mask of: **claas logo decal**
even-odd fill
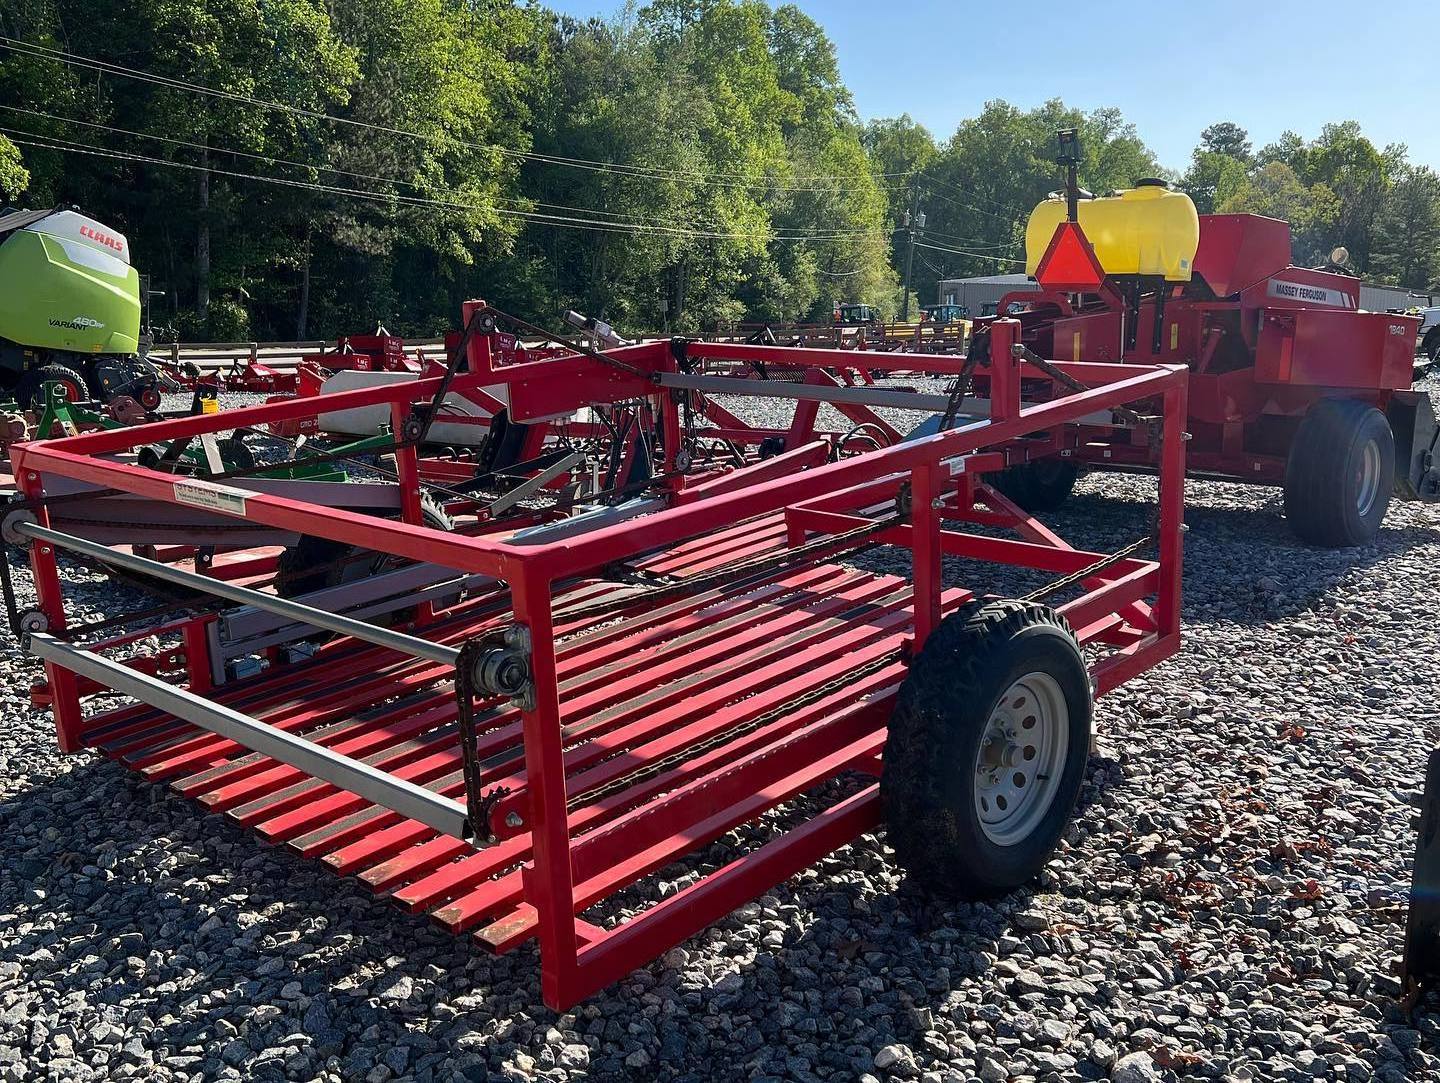
[[[117,252],[123,251],[123,245],[118,238],[106,234],[87,225],[82,225],[79,230],[80,235],[112,249]]]

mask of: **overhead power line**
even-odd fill
[[[932,238],[938,238],[964,245],[969,249],[980,250],[1012,250],[1020,247],[1021,242],[1013,241],[993,244],[985,241],[959,237],[938,232],[927,226],[918,231],[923,235]]]
[[[1012,221],[1018,219],[1022,213],[1011,206],[1000,202],[972,189],[967,189],[948,181],[932,176],[925,176],[924,183],[928,185],[940,185],[963,197],[977,199],[990,204],[1011,217]]]
[[[1024,265],[1026,261],[1022,259],[996,256],[983,253],[929,244],[917,240],[915,243],[916,247],[934,251],[957,255],[1000,263]]]
[[[55,137],[39,136],[0,125],[0,132],[7,132],[17,144],[56,151],[213,174],[275,185],[338,195],[372,202],[410,206],[428,206],[459,210],[488,211],[497,215],[548,225],[604,232],[660,235],[677,237],[794,242],[842,239],[868,234],[872,231],[798,233],[761,236],[756,234],[702,230],[662,225],[597,220],[496,207],[450,200],[441,200],[390,193],[380,193],[288,178],[271,177],[197,164],[180,162],[108,149]]]
[[[917,256],[921,263],[926,267],[934,274],[938,277],[943,278],[947,272],[936,266],[923,256]]]
[[[927,193],[931,197],[938,198],[955,206],[988,216],[1012,226],[1019,221],[1021,215],[1013,211],[1003,214],[996,212],[966,201],[960,200],[932,189]],[[946,186],[958,191],[952,184]]]
[[[161,86],[331,123],[434,143],[438,137],[393,126],[337,116],[320,111],[225,90],[90,58],[0,35],[0,46],[21,54],[121,76]],[[703,180],[722,186],[792,192],[837,192],[856,190],[816,184],[785,185],[747,179],[747,174],[672,169],[521,151],[499,145],[452,138],[455,144],[516,159],[562,167],[669,180]],[[859,181],[859,175],[829,174],[796,179],[812,181]],[[891,174],[865,174],[871,179],[885,179],[912,175],[913,171]]]
[[[395,184],[418,191],[432,193],[445,191],[434,186],[391,176],[371,174],[240,150],[127,129],[71,117],[59,116],[30,108],[0,104],[0,109],[34,117],[214,154],[230,155],[270,165],[284,165],[384,184]],[[517,205],[523,208],[538,207],[633,221],[646,224],[653,220],[641,216],[587,207],[578,207],[535,200],[493,196],[493,201]],[[23,132],[38,138],[56,138],[43,133]]]

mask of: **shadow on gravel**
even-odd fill
[[[747,1070],[802,1080],[819,1067],[852,1076],[874,1071],[876,1050],[896,1043],[922,1050],[948,995],[971,978],[993,983],[997,945],[1008,936],[1026,937],[1013,916],[1032,899],[1029,889],[977,904],[938,899],[897,882],[879,836],[865,836],[570,1013],[559,1018],[539,1004],[539,956],[532,946],[498,958],[281,848],[259,845],[252,834],[117,766],[100,760],[17,794],[0,806],[9,829],[0,836],[0,912],[7,916],[0,980],[16,978],[35,1011],[54,1012],[57,1002],[110,1021],[82,1026],[116,1066],[160,1064],[202,1078],[235,1068],[250,1080],[309,1078],[333,1058],[342,1078],[367,1078],[376,1064],[390,1064],[393,1076],[486,1080],[507,1064],[551,1048],[541,1037],[556,1023],[597,1037],[612,1054],[588,1053],[591,1078],[730,1079],[734,1063],[713,1061],[716,1019],[741,1019],[727,1039],[748,1050]],[[1020,1036],[1013,1011],[991,1001],[973,1010],[1003,1036]],[[102,1078],[70,1065],[47,1050],[50,1072],[74,1079]],[[1087,783],[1080,809],[1098,799],[1104,788]],[[654,1023],[656,997],[666,1005],[664,1026]],[[779,942],[759,942],[771,930],[784,930]],[[1073,1078],[1103,1078],[1082,1066]],[[1109,763],[1092,757],[1092,777]]]
[[[1294,617],[1316,608],[1342,581],[1419,547],[1440,544],[1440,528],[1421,525],[1385,526],[1371,545],[1349,549],[1322,549],[1305,546],[1293,537],[1278,510],[1279,496],[1271,498],[1277,509],[1191,504],[1186,510],[1185,561],[1183,619],[1200,625],[1220,621],[1256,626]],[[1044,516],[1042,521],[1073,546],[1102,554],[1116,551],[1152,530],[1153,503],[1099,492],[1078,492],[1059,511]],[[946,558],[943,565],[946,586],[969,588],[981,596],[1018,597],[1049,584],[1056,576],[1050,573],[966,559]],[[846,557],[843,563],[875,572],[911,577],[911,556],[904,550],[880,548]],[[975,531],[1010,537],[1009,531]],[[1073,595],[1061,595],[1051,603],[1056,604]]]
[[[1381,563],[1404,556],[1412,549],[1440,544],[1440,529],[1414,525],[1384,527],[1371,545],[1350,549],[1321,549],[1304,546],[1292,537],[1281,520],[1263,532],[1253,520],[1264,518],[1238,509],[1199,509],[1188,510],[1183,612],[1184,620],[1205,623],[1219,619],[1245,624],[1266,624],[1315,610],[1342,583]]]
[[[492,1044],[493,1034],[479,1035],[480,1026],[539,1008],[539,967],[532,951],[500,959],[309,861],[258,842],[254,835],[113,763],[82,764],[55,781],[24,790],[0,804],[7,830],[0,834],[0,922],[4,932],[0,985],[16,978],[32,997],[33,1014],[53,1013],[58,1002],[113,1020],[92,1033],[99,1045],[118,1051],[118,1063],[159,1064],[207,1078],[229,1066],[251,1079],[309,1078],[334,1056],[344,1078],[362,1078],[378,1064],[389,1063],[393,1075],[454,1064],[456,1056]],[[476,1027],[456,1025],[453,1044],[430,1035],[437,1020],[447,1022],[473,1017]],[[50,1054],[51,1078],[91,1079],[102,1075],[56,1062]],[[17,1040],[8,1011],[0,1045]],[[136,1022],[135,1005],[153,1004],[154,1015]],[[363,1039],[372,1026],[389,1032],[382,1043]],[[11,987],[4,1006],[26,1003]],[[477,1072],[465,1078],[486,1079],[483,1054]]]
[[[900,880],[884,852],[883,833],[865,836],[562,1017],[539,1005],[539,957],[532,947],[498,959],[280,848],[260,846],[252,835],[115,765],[98,762],[18,794],[1,806],[8,830],[0,835],[0,910],[7,930],[0,984],[11,978],[6,1010],[48,1016],[84,1010],[83,1032],[110,1057],[106,1070],[89,1075],[47,1052],[52,1078],[106,1079],[121,1065],[167,1065],[182,1078],[309,1079],[329,1065],[332,1079],[480,1080],[523,1077],[668,1080],[857,1078],[894,1050],[909,1064],[974,1066],[998,1050],[1030,1049],[1066,998],[1104,1013],[1112,993],[1049,963],[1072,952],[1066,929],[1032,916],[1043,905],[1031,888],[983,902],[954,902],[921,892]],[[1092,756],[1076,816],[1095,816],[1113,782],[1112,759]],[[1051,1055],[1060,1079],[1104,1079],[1108,1069],[1095,1061]],[[1127,958],[1111,982],[1146,978],[1145,963]]]

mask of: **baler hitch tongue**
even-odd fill
[[[1407,1003],[1412,1006],[1440,980],[1440,749],[1434,749],[1428,755],[1412,876],[1402,967],[1402,982]]]

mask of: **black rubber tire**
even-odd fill
[[[1306,544],[1331,548],[1365,545],[1374,539],[1388,508],[1395,480],[1395,450],[1393,434],[1385,414],[1367,403],[1348,399],[1324,399],[1310,408],[1299,426],[1289,452],[1284,483],[1284,513],[1295,535]],[[1378,488],[1367,512],[1362,514],[1358,506],[1365,449],[1373,442],[1379,455]]]
[[[255,468],[258,464],[253,450],[245,444],[242,436],[236,435],[227,439],[219,441],[219,447],[226,470],[247,470]]]
[[[1427,332],[1422,342],[1420,352],[1426,356],[1432,365],[1440,360],[1440,324]]]
[[[970,604],[944,620],[926,641],[899,692],[889,724],[880,787],[889,841],[902,867],[922,886],[943,895],[976,898],[1005,892],[1030,881],[1050,858],[1072,812],[1088,763],[1092,710],[1089,675],[1076,640],[1064,619],[1046,606],[1021,600]],[[1025,674],[1046,672],[1058,683],[1068,710],[1068,744],[1061,777],[1048,809],[1029,834],[1011,845],[999,845],[986,835],[976,810],[974,769],[987,723],[1000,696]]]
[[[1074,460],[1054,457],[1016,465],[986,476],[985,481],[1029,513],[1041,513],[1055,510],[1065,503],[1072,493],[1079,474],[1079,466]]]
[[[61,382],[67,384],[71,403],[85,401],[90,397],[85,380],[79,373],[65,365],[51,362],[28,369],[20,377],[15,386],[15,400],[22,410],[39,410],[44,408],[41,399],[42,385],[47,382]]]

